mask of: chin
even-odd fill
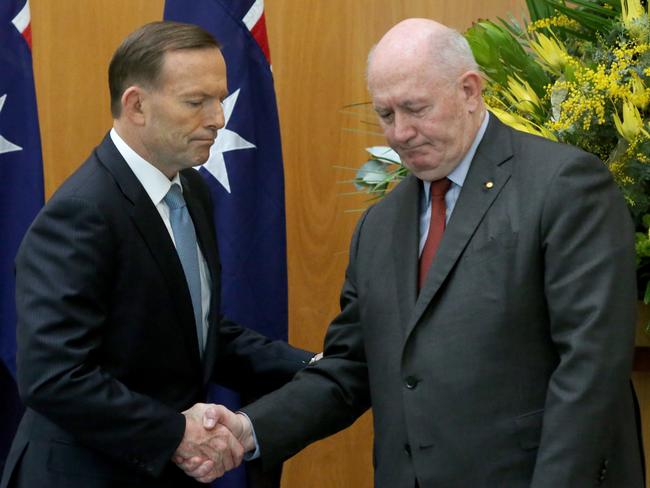
[[[191,159],[192,163],[192,166],[195,166],[204,164],[208,161],[209,157],[209,151],[204,154],[198,155]]]
[[[412,161],[404,162],[404,165],[413,173],[417,176],[426,175],[437,171],[439,166],[438,164],[432,164],[430,160],[425,161],[418,161],[414,162]]]
[[[433,181],[441,178],[446,176],[441,170],[438,166],[433,167],[431,164],[422,165],[420,166],[407,164],[406,166],[412,174],[421,180],[426,181]]]

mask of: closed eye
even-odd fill
[[[387,123],[391,121],[393,117],[393,112],[377,112],[378,117],[382,120],[382,121]]]
[[[408,109],[409,112],[414,115],[421,115],[425,113],[428,108],[428,106],[422,106],[420,107],[412,107]]]

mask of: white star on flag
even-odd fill
[[[228,175],[223,154],[230,151],[245,149],[256,148],[256,146],[243,138],[238,134],[228,129],[228,124],[236,103],[240,90],[239,88],[223,101],[223,106],[225,122],[224,128],[219,130],[215,141],[210,150],[210,155],[208,161],[202,166],[215,177],[228,193],[231,193]]]
[[[23,148],[9,141],[0,134],[0,154],[16,151],[22,150]],[[3,107],[7,96],[5,93],[0,99],[0,114]]]

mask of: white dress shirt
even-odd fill
[[[117,149],[144,188],[149,197],[159,213],[175,246],[176,245],[171,225],[169,208],[163,200],[173,184],[178,184],[183,191],[179,175],[177,173],[171,181],[158,169],[135,152],[119,135],[113,127],[110,132],[110,136]],[[199,246],[197,242],[201,288],[201,301],[203,317],[202,329],[203,333],[203,344],[207,343],[208,319],[210,308],[211,284],[207,264]]]

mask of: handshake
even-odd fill
[[[221,476],[226,472],[240,465],[245,452],[255,450],[255,444],[251,422],[245,415],[234,413],[221,405],[205,404],[199,403],[182,413],[186,419],[186,426],[183,438],[172,458],[173,462],[177,465],[188,475],[203,483],[208,483]]]

